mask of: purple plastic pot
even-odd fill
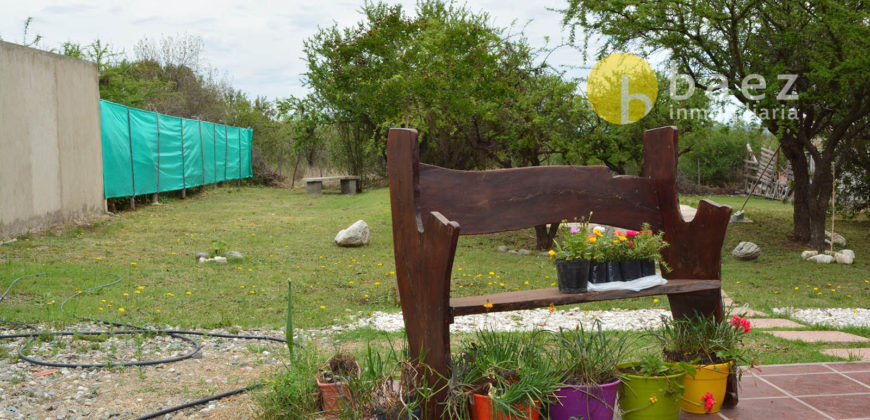
[[[621,381],[617,378],[614,382],[597,386],[567,385],[555,393],[559,402],[553,401],[549,407],[550,420],[586,419],[591,420],[613,420],[618,388]]]

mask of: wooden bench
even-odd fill
[[[685,222],[680,212],[676,188],[677,158],[677,129],[671,126],[647,131],[644,135],[644,162],[641,176],[612,176],[606,167],[549,166],[479,171],[458,171],[420,163],[416,130],[391,128],[388,137],[388,164],[397,282],[411,358],[423,354],[428,365],[441,376],[449,377],[450,344],[449,327],[455,316],[579,303],[667,294],[674,317],[690,315],[695,311],[722,317],[721,279],[721,250],[732,208],[703,199],[692,222]],[[562,294],[556,289],[528,290],[470,297],[450,298],[450,286],[453,261],[459,235],[482,234],[522,229],[586,216],[594,211],[593,222],[636,230],[648,222],[654,230],[662,230],[669,245],[661,255],[673,270],[664,274],[667,284],[640,291],[615,291]],[[443,391],[428,401],[428,413],[440,418],[440,404],[447,394]],[[430,383],[443,383],[433,374]],[[486,302],[493,304],[491,308],[483,308]],[[736,390],[729,389],[736,401]]]
[[[358,184],[360,177],[356,176],[332,176],[328,177],[321,177],[303,178],[302,181],[306,182],[306,189],[308,194],[322,194],[322,185],[323,181],[327,181],[340,180],[340,188],[342,194],[356,194],[358,190]]]

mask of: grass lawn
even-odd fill
[[[352,196],[333,194],[310,196],[303,191],[249,187],[209,190],[185,200],[174,200],[99,220],[92,225],[25,237],[0,247],[0,292],[17,276],[46,271],[53,275],[22,280],[0,305],[0,318],[31,322],[67,323],[73,320],[60,314],[58,306],[65,297],[121,277],[122,281],[114,286],[82,294],[66,307],[76,314],[129,322],[211,328],[232,326],[280,328],[284,324],[288,279],[293,282],[294,323],[297,328],[314,328],[346,322],[349,316],[378,310],[397,311],[394,288],[395,281],[388,190],[379,189]],[[855,265],[817,265],[799,260],[802,247],[789,242],[791,206],[753,198],[745,213],[757,223],[731,225],[723,252],[723,287],[736,302],[766,311],[774,307],[867,307],[870,300],[870,264],[863,251],[870,248],[867,220],[837,220],[837,229],[858,253]],[[534,243],[533,230],[493,235],[462,237],[456,255],[452,285],[454,297],[512,290],[551,287],[556,271],[548,257],[516,256],[494,250],[500,244],[529,249]],[[763,351],[765,363],[834,359],[815,353],[822,345],[797,346],[761,333],[752,344]],[[332,242],[336,232],[359,219],[366,220],[372,231],[372,245],[362,248],[339,248]],[[210,249],[212,240],[224,241],[246,256],[244,262],[224,265],[198,264],[193,254]],[[584,309],[668,307],[666,298],[657,303],[650,298],[584,304]],[[762,246],[763,253],[757,262],[737,262],[729,253],[740,240],[750,240]],[[338,341],[360,341],[380,336],[372,332],[359,331],[337,337]],[[739,208],[743,197],[715,197],[716,201]],[[698,197],[685,197],[682,202],[696,206]],[[854,333],[870,336],[870,329],[853,329]]]

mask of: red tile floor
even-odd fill
[[[682,413],[681,420],[746,419],[776,420],[783,419],[870,419],[870,362],[841,362],[839,363],[823,363],[762,366],[744,374],[741,381],[739,403],[736,407],[722,410],[719,414],[698,415]]]

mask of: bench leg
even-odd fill
[[[307,194],[314,194],[318,195],[322,194],[322,182],[318,181],[311,181],[306,183],[306,186]]]
[[[353,195],[357,193],[357,179],[343,179],[339,182],[341,182],[341,193],[346,194]]]

